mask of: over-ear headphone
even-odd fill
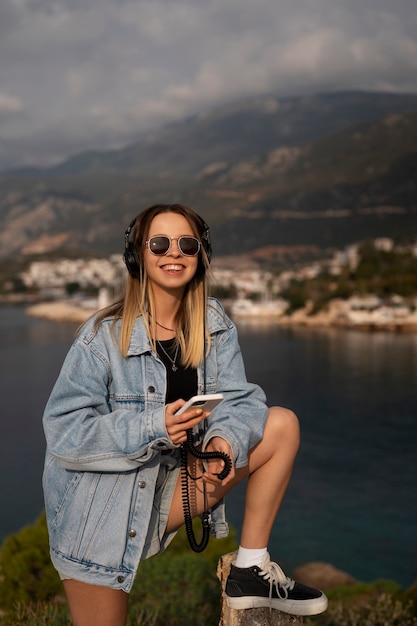
[[[129,272],[134,278],[140,278],[141,274],[141,262],[134,243],[134,229],[137,217],[134,217],[125,232],[125,247],[123,257],[124,261]],[[199,215],[197,215],[201,226],[201,231],[200,235],[201,243],[204,249],[209,263],[210,263],[212,255],[212,249],[209,226],[207,224]]]
[[[206,253],[209,264],[211,262],[212,254],[212,247],[211,243],[210,230],[208,225],[199,215],[198,217],[202,226],[202,233],[200,234],[201,240],[202,245]]]
[[[134,232],[134,226],[136,222],[136,216],[129,224],[129,225],[125,232],[125,246],[123,258],[129,273],[136,278],[140,278],[140,260],[137,253],[133,240]]]

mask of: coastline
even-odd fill
[[[304,308],[296,311],[291,315],[282,315],[277,320],[278,325],[297,325],[314,328],[324,328],[333,327],[366,331],[384,331],[400,333],[417,333],[417,312],[405,314],[403,310],[399,310],[389,307],[384,307],[374,310],[363,310],[357,311],[349,308],[346,301],[336,299],[331,301],[326,309],[315,314],[311,313],[311,304]]]
[[[25,309],[25,313],[32,317],[36,317],[50,320],[51,321],[72,323],[81,324],[87,321],[98,309],[92,306],[84,306],[66,301],[56,300],[58,301],[46,302],[41,302],[30,306]]]
[[[347,309],[344,301],[334,300],[329,304],[328,308],[315,314],[311,314],[311,306],[296,311],[290,315],[283,314],[279,315],[232,315],[236,321],[245,323],[268,324],[274,324],[282,326],[300,326],[312,328],[325,328],[332,327],[370,331],[385,331],[401,333],[417,333],[417,312],[399,316],[395,310],[379,312],[373,311],[363,311],[357,312]],[[99,309],[90,300],[88,303],[72,302],[65,300],[57,300],[48,302],[38,302],[27,307],[25,311],[27,315],[47,319],[52,321],[82,324]]]

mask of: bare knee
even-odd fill
[[[127,614],[128,598],[128,594],[123,591],[99,586],[92,585],[71,579],[66,579],[63,582],[72,618],[74,626],[125,626]]]
[[[268,419],[265,429],[264,437],[273,437],[277,442],[281,442],[285,441],[286,445],[291,445],[294,449],[298,450],[300,443],[300,430],[299,421],[295,413],[291,410],[286,408],[274,406],[269,409]]]

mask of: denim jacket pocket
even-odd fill
[[[130,499],[136,472],[120,473],[68,472],[73,475],[69,482],[63,498],[56,512],[52,526],[52,547],[58,552],[80,562],[89,563],[96,561],[98,554],[103,565],[116,568],[120,566],[120,556],[125,552],[130,510]]]

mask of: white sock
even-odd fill
[[[256,565],[260,567],[264,556],[267,552],[267,547],[259,549],[249,549],[239,546],[236,562],[233,564],[237,567],[242,568],[247,568]]]

